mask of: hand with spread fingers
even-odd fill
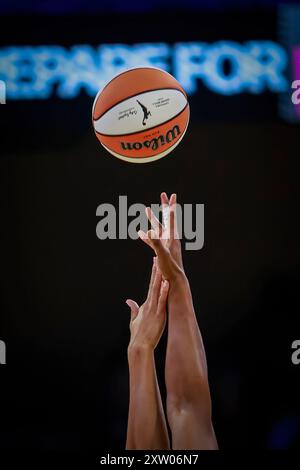
[[[181,247],[176,221],[176,205],[177,199],[176,194],[172,194],[169,200],[165,192],[161,194],[161,201],[163,216],[163,224],[160,223],[150,207],[146,207],[146,214],[153,228],[146,233],[141,230],[138,233],[139,237],[154,250],[158,258],[158,263],[164,278],[168,280],[183,274],[183,267]]]
[[[183,269],[182,255],[181,250],[181,245],[178,232],[176,220],[176,210],[177,198],[176,194],[172,194],[169,200],[166,193],[162,192],[160,197],[163,217],[163,224],[160,223],[150,207],[146,207],[146,214],[153,230],[146,233],[140,230],[138,233],[141,239],[146,243],[153,248],[153,243],[151,243],[151,239],[156,239],[161,240],[162,244],[170,253],[174,260],[181,269]]]

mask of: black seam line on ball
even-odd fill
[[[166,87],[168,88],[163,88],[149,89],[139,93],[135,93],[134,95],[131,95],[120,101],[116,103],[100,115],[99,117],[95,118],[93,116],[93,121],[97,121],[113,108],[126,101],[137,96],[139,96],[143,94],[156,91],[169,90],[176,90],[180,92],[185,98],[187,101],[187,97],[179,88],[173,87]]]
[[[190,104],[186,103],[185,107],[176,115],[166,121],[163,122],[152,127],[139,131],[123,134],[105,134],[101,133],[95,129],[94,128],[95,133],[101,136],[110,137],[125,137],[131,135],[143,133],[145,133],[161,126],[169,122],[174,119],[176,119],[179,115],[183,113],[189,105]]]

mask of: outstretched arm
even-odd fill
[[[168,281],[162,282],[162,277],[154,258],[151,278],[147,300],[140,308],[133,300],[126,300],[131,310],[131,318],[130,325],[131,337],[128,349],[128,356],[130,383],[130,397],[127,436],[126,449],[169,449],[169,441],[165,417],[158,384],[155,365],[154,350],[162,334],[166,320],[166,304],[168,292]]]
[[[190,289],[186,276],[183,273],[175,276],[170,282],[169,307],[169,325],[165,373],[167,392],[167,414],[172,433],[173,449],[216,449],[217,445],[213,429],[211,417],[211,403],[204,346],[194,311]]]
[[[172,434],[172,448],[177,449],[217,449],[217,444],[211,418],[211,403],[206,364],[205,350],[195,314],[189,283],[183,270],[180,241],[176,238],[177,234],[175,217],[176,201],[176,195],[171,195],[170,204],[164,192],[161,196],[163,206],[169,204],[169,216],[168,227],[162,227],[151,211],[147,208],[147,214],[155,230],[147,233],[140,233],[141,238],[155,250],[160,268],[165,279],[168,279],[170,285],[168,300],[168,338],[165,373],[167,392],[167,415]],[[168,236],[163,236],[166,229],[168,230]]]

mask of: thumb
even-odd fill
[[[153,249],[156,253],[158,257],[159,258],[163,261],[167,261],[168,254],[165,247],[162,242],[160,238],[159,238],[154,230],[151,230],[147,232],[148,239],[151,244]]]
[[[167,299],[168,295],[169,287],[169,282],[166,280],[161,283],[161,287],[160,296],[158,302],[157,313],[160,314],[165,314],[166,310]]]
[[[145,243],[152,248],[153,248],[150,242],[146,233],[141,230],[139,230],[138,233],[139,238]]]
[[[139,307],[137,303],[134,301],[130,299],[128,299],[127,298],[126,303],[129,307],[131,311],[131,321],[133,321],[136,317],[137,316],[139,311]]]

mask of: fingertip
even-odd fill
[[[166,193],[167,192],[162,192],[160,196],[162,204],[168,204],[168,197]]]
[[[176,193],[172,193],[171,197],[170,198],[170,205],[176,204],[177,199],[177,195]]]

